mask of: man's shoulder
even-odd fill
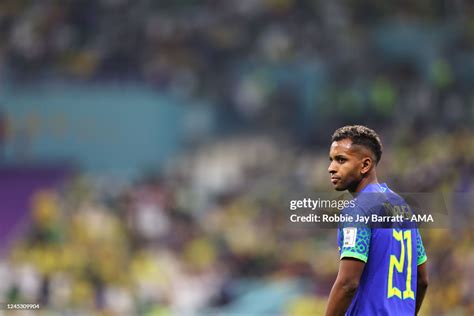
[[[382,206],[386,205],[386,203],[395,204],[400,204],[405,203],[404,198],[396,192],[391,189],[384,183],[379,186],[379,189],[367,192],[364,192],[356,198],[356,204],[360,207],[366,210],[372,210],[377,209]]]

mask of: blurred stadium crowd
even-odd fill
[[[369,1],[320,1],[268,0],[203,1],[187,0],[174,1],[84,0],[51,1],[7,0],[0,2],[0,66],[3,76],[23,84],[43,80],[101,82],[105,80],[146,82],[157,90],[190,98],[206,98],[262,125],[262,117],[271,125],[289,121],[295,126],[316,122],[320,125],[340,119],[339,111],[345,112],[347,117],[357,119],[365,118],[366,111],[371,111],[370,123],[395,121],[406,126],[417,125],[420,130],[424,122],[454,126],[472,123],[472,92],[470,88],[474,82],[474,9],[471,1],[403,1],[399,3],[384,3]],[[300,110],[288,111],[289,105],[296,106]]]
[[[331,131],[347,122],[362,122],[378,130],[386,146],[381,164],[381,179],[400,192],[436,192],[444,196],[452,220],[446,229],[422,229],[432,280],[422,315],[473,315],[474,220],[472,194],[474,183],[474,92],[474,2],[465,1],[405,1],[395,4],[367,1],[335,1],[249,0],[219,1],[85,0],[49,1],[5,0],[0,2],[0,82],[32,85],[42,81],[98,84],[110,81],[139,81],[165,93],[175,94],[189,101],[206,98],[243,120],[239,136],[221,138],[182,152],[157,174],[148,174],[135,183],[119,184],[106,178],[79,174],[69,179],[62,188],[37,192],[31,202],[31,227],[25,237],[16,241],[0,265],[0,302],[41,302],[44,314],[97,315],[211,315],[221,313],[240,315],[322,315],[326,299],[338,269],[336,230],[301,231],[287,225],[288,195],[330,190],[327,169],[327,148]],[[465,192],[466,204],[460,203],[457,194]]]

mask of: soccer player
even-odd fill
[[[325,316],[346,315],[393,315],[400,316],[417,314],[422,304],[428,284],[428,276],[426,266],[426,255],[418,229],[404,227],[400,228],[346,227],[338,228],[338,241],[340,253],[340,261],[338,275],[330,293]],[[328,170],[335,190],[339,191],[348,190],[358,200],[363,200],[364,195],[370,197],[377,194],[397,203],[403,199],[384,184],[379,184],[376,173],[376,167],[381,158],[382,148],[379,136],[371,129],[364,126],[356,125],[341,127],[333,133],[329,155],[330,163]],[[356,207],[351,211],[358,212],[366,212],[363,203],[356,202]],[[376,201],[375,206],[382,210],[382,202]],[[374,201],[371,206],[373,212]]]

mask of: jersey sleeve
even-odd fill
[[[420,232],[417,229],[417,241],[416,239],[417,247],[417,265],[420,265],[426,262],[427,260],[427,256],[423,244]]]
[[[340,259],[349,257],[352,258],[356,258],[364,262],[367,262],[369,254],[370,243],[371,239],[371,229],[367,227],[342,227],[338,229],[338,240],[340,255]]]

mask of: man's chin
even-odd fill
[[[339,186],[334,186],[334,189],[337,191],[345,191],[347,188]]]

